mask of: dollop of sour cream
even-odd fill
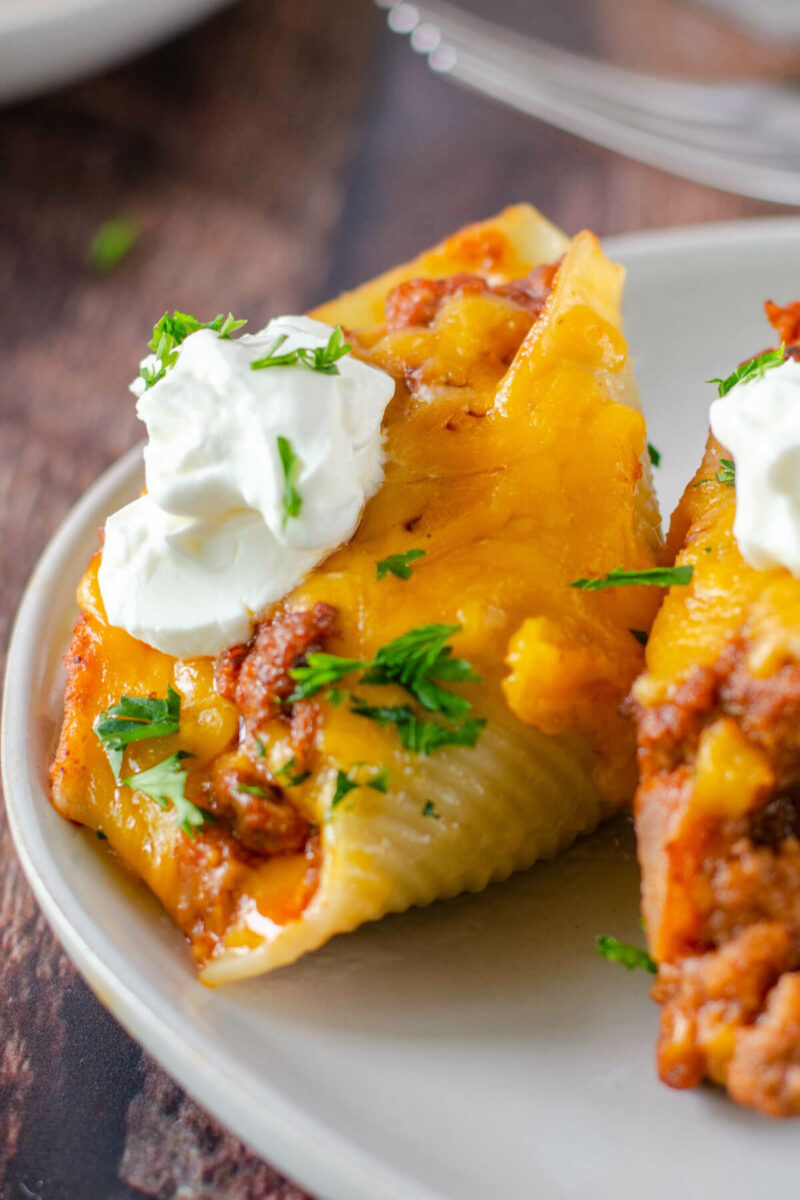
[[[800,577],[800,361],[788,360],[747,381],[738,384],[710,406],[710,423],[713,434],[732,456],[735,466],[736,508],[734,535],[744,560],[757,569],[783,566]]]
[[[337,360],[338,374],[326,374],[298,365],[252,369],[251,364],[266,355],[279,335],[286,335],[278,352],[326,346],[334,328],[305,317],[287,316],[274,319],[259,333],[226,340],[210,329],[194,332],[181,344],[175,364],[147,391],[138,380],[130,388],[138,395],[137,412],[150,436],[144,453],[147,493],[108,518],[98,581],[109,622],[156,648],[177,657],[211,655],[249,637],[254,616],[296,586],[302,578],[356,532],[365,503],[378,491],[383,479],[381,421],[395,387],[392,377],[347,355]],[[287,476],[278,441],[290,448],[294,464],[288,481],[300,501],[287,507]]]

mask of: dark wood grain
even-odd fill
[[[364,0],[325,0],[248,0],[185,37],[127,67],[58,95],[0,113],[0,644],[36,555],[68,509],[96,475],[139,436],[126,385],[154,320],[167,306],[212,314],[228,308],[258,321],[275,312],[301,309],[413,252],[461,223],[526,198],[571,231],[587,225],[601,233],[770,212],[770,206],[714,192],[633,164],[471,96],[433,77],[403,42],[383,31],[380,15]],[[218,1126],[141,1051],[95,1001],[49,935],[21,875],[0,814],[0,1200],[133,1200],[136,1196],[168,1200],[301,1200],[305,1195]],[[672,0],[567,0],[539,5],[534,21],[529,0],[508,0],[492,9],[559,42],[658,70],[713,73],[797,65],[792,47],[758,46],[720,21]],[[99,223],[122,212],[141,228],[140,242],[115,274],[99,279],[86,268],[86,245]]]

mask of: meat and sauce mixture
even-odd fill
[[[755,571],[741,559],[732,531],[736,489],[718,471],[722,449],[711,436],[703,464],[676,511],[670,536],[680,562],[693,564],[692,588],[672,588],[651,636],[647,675],[636,683],[633,704],[638,724],[640,781],[636,813],[647,938],[659,966],[653,996],[662,1006],[658,1061],[661,1079],[676,1088],[692,1087],[707,1078],[726,1086],[732,1098],[774,1116],[800,1115],[800,603],[800,583],[782,569]],[[800,352],[800,302],[781,308],[768,302],[767,315],[793,358]]]

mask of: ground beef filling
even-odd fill
[[[331,632],[336,613],[329,605],[319,604],[308,610],[281,612],[257,624],[250,642],[225,650],[216,661],[216,683],[219,693],[236,704],[243,718],[239,744],[216,758],[192,799],[216,819],[199,833],[182,839],[176,852],[180,860],[182,888],[174,914],[190,940],[195,955],[202,963],[212,957],[236,918],[250,872],[266,858],[302,854],[308,862],[296,902],[301,905],[317,884],[320,836],[316,824],[298,809],[289,788],[282,787],[272,775],[258,741],[258,732],[267,722],[277,720],[286,723],[296,760],[295,771],[304,771],[311,759],[319,709],[314,699],[288,702],[295,685],[288,672],[313,650],[322,648],[324,638]]]
[[[313,699],[288,702],[295,685],[289,674],[290,669],[302,662],[308,652],[321,649],[324,640],[332,631],[336,614],[330,605],[319,603],[307,610],[282,612],[258,624],[250,642],[225,651],[218,658],[216,668],[216,685],[220,695],[233,701],[240,709],[247,737],[254,740],[263,724],[277,718],[288,723],[291,740],[299,765],[304,766],[311,752],[318,719],[318,706]]]
[[[729,644],[712,667],[697,669],[679,688],[670,704],[639,711],[642,780],[660,792],[656,804],[687,794],[686,783],[702,731],[721,716],[733,717],[749,740],[767,754],[777,782],[755,811],[737,819],[687,821],[669,851],[675,860],[693,861],[687,895],[696,920],[684,924],[683,951],[661,965],[653,995],[662,1005],[659,1065],[663,1080],[675,1087],[695,1086],[706,1076],[726,1085],[736,1100],[776,1116],[800,1113],[800,664],[788,663],[769,678],[755,679],[746,668],[746,646],[740,638]]]
[[[175,851],[179,867],[176,878],[180,889],[175,901],[174,916],[189,941],[194,955],[200,964],[208,962],[220,947],[245,906],[252,903],[248,896],[248,882],[252,869],[258,866],[258,859],[220,825],[207,827],[198,837],[181,839]],[[319,874],[319,835],[311,826],[306,831],[301,848],[305,859],[304,873],[294,900],[296,911],[285,914],[287,919],[299,914],[316,888]]]
[[[216,685],[220,694],[237,704],[243,722],[238,746],[217,757],[206,779],[201,783],[197,803],[221,823],[245,856],[271,857],[302,852],[316,828],[295,806],[289,789],[281,786],[271,773],[257,735],[267,721],[278,720],[287,724],[298,773],[306,768],[312,752],[319,708],[313,699],[288,702],[295,685],[288,673],[310,650],[321,648],[322,640],[332,629],[335,613],[330,606],[318,604],[309,610],[280,613],[258,624],[249,643],[223,651],[216,664]]]
[[[537,318],[544,307],[560,265],[560,261],[536,267],[527,277],[504,284],[491,284],[479,275],[461,273],[440,279],[418,277],[405,281],[389,293],[386,302],[386,322],[388,331],[431,325],[443,304],[449,297],[476,294],[494,295],[508,299]]]

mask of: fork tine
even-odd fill
[[[726,127],[705,124],[702,120],[680,121],[661,114],[643,113],[632,107],[600,95],[593,97],[591,108],[587,107],[585,97],[575,95],[573,91],[530,73],[521,74],[498,69],[495,63],[462,48],[446,72],[461,81],[480,80],[484,88],[491,88],[495,97],[513,105],[517,96],[528,105],[531,115],[545,116],[542,108],[547,107],[552,121],[574,131],[566,123],[567,118],[580,119],[582,128],[591,123],[599,128],[610,128],[612,124],[637,135],[647,136],[662,143],[727,154],[739,160],[774,162],[787,169],[800,167],[800,145],[783,141],[778,145],[765,137],[762,129],[741,125]]]
[[[673,125],[664,121],[661,128],[648,126],[643,117],[635,122],[599,104],[590,107],[553,90],[547,82],[515,79],[488,67],[481,60],[462,53],[448,72],[453,79],[526,113],[608,148],[682,176],[744,194],[790,204],[800,203],[800,174],[796,155],[789,158],[784,150],[771,152],[760,145],[757,157],[743,153],[734,136],[732,150],[718,149],[710,139],[694,140],[683,125],[677,136]]]
[[[409,34],[414,48],[423,53],[433,53],[443,60],[442,48],[447,45],[457,52],[462,49],[485,54],[494,60],[534,68],[555,83],[566,85],[591,97],[611,98],[658,115],[670,114],[690,119],[701,109],[707,121],[719,120],[722,124],[734,120],[751,100],[742,85],[695,83],[654,77],[575,54],[495,25],[489,21],[464,12],[441,0],[424,0],[418,4],[398,0],[389,6],[388,22],[395,32]],[[423,39],[418,39],[417,30],[425,31]]]
[[[518,39],[510,46],[508,31],[500,31],[478,18],[467,17],[437,0],[416,5],[394,2],[389,14],[391,28],[412,36],[412,43],[434,70],[506,104],[604,146],[679,175],[745,194],[792,204],[800,202],[800,111],[796,95],[768,85],[686,85],[679,81],[653,80],[546,47],[530,39]],[[663,92],[681,103],[665,105],[652,99]],[[577,67],[587,73],[576,82]],[[716,102],[710,108],[704,101],[710,97]],[[614,86],[607,86],[610,71]]]

